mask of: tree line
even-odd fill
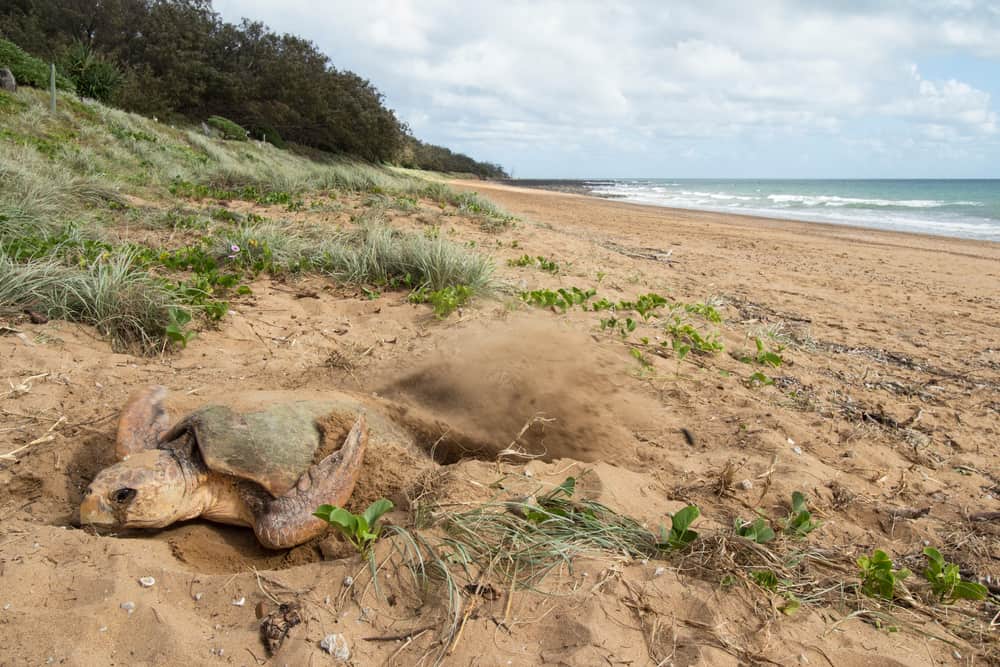
[[[0,37],[10,40],[29,53],[60,65],[80,94],[141,114],[198,121],[215,115],[227,118],[246,128],[252,136],[281,144],[286,141],[327,151],[347,154],[375,162],[391,162],[422,169],[469,172],[485,177],[504,177],[501,166],[482,162],[446,148],[420,142],[385,104],[383,96],[371,82],[352,72],[336,68],[312,42],[290,34],[277,34],[262,23],[244,19],[239,25],[222,21],[209,0],[6,0],[0,4]]]

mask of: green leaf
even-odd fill
[[[363,514],[366,523],[369,527],[374,526],[377,520],[383,515],[393,509],[394,505],[390,500],[383,498],[374,502],[367,507]]]
[[[798,491],[792,492],[792,500],[791,504],[793,513],[798,514],[808,511],[807,510],[806,502],[804,494]]]
[[[347,534],[352,536],[355,534],[358,521],[358,517],[344,509],[337,507],[331,507],[325,516],[319,516],[327,520],[330,524],[339,528]]]
[[[759,571],[751,572],[750,575],[754,582],[761,587],[771,591],[776,591],[778,584],[778,579],[776,574],[770,570],[761,570]]]
[[[788,594],[787,602],[778,609],[787,616],[792,616],[800,609],[801,603],[794,595]]]
[[[324,520],[328,520],[328,516],[332,510],[336,509],[333,505],[325,504],[320,506],[317,510],[313,512],[313,515]]]
[[[990,590],[985,586],[976,582],[966,581],[959,581],[955,586],[950,597],[954,599],[964,599],[976,601],[985,600]]]
[[[763,544],[773,540],[776,536],[773,530],[764,518],[759,517],[752,522],[745,522],[738,517],[735,521],[734,528],[737,535],[751,540],[759,544]]]
[[[561,493],[571,498],[575,492],[575,477],[568,477],[548,495],[555,498],[557,494]]]
[[[686,530],[700,515],[700,511],[698,507],[694,505],[690,505],[683,508],[676,513],[672,515],[672,527],[676,530],[682,532]]]
[[[671,516],[672,526],[667,538],[667,545],[672,548],[682,548],[696,539],[698,535],[698,533],[687,528],[697,519],[700,514],[699,509],[694,505],[689,505]]]

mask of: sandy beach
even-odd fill
[[[930,605],[920,592],[885,616],[856,592],[856,558],[882,548],[919,579],[925,545],[934,545],[968,577],[1000,582],[1000,520],[1000,449],[1000,244],[641,206],[568,194],[458,180],[454,187],[478,191],[519,218],[515,225],[493,234],[469,216],[443,215],[425,200],[414,213],[391,212],[394,226],[426,230],[428,216],[450,238],[494,256],[501,289],[441,321],[402,291],[384,290],[376,298],[317,278],[257,281],[216,330],[203,331],[185,350],[155,358],[119,354],[91,328],[59,322],[4,321],[0,360],[8,386],[0,388],[0,493],[0,665],[333,664],[318,643],[331,632],[345,635],[355,664],[429,665],[440,652],[448,665],[898,665],[997,664],[1000,652],[993,602]],[[397,503],[390,521],[409,527],[421,507],[464,509],[477,502],[543,493],[573,475],[579,498],[593,499],[655,531],[677,509],[696,503],[702,540],[690,553],[665,561],[600,556],[558,566],[530,590],[492,582],[488,594],[464,589],[460,616],[449,621],[441,589],[413,592],[388,540],[380,541],[381,588],[368,585],[367,566],[336,536],[280,553],[261,550],[248,530],[195,521],[150,534],[102,537],[74,527],[76,509],[90,478],[110,460],[117,412],[132,391],[155,382],[170,388],[172,415],[243,392],[347,390],[388,399],[440,424],[423,436],[421,451],[372,451],[351,509],[384,495]],[[664,318],[635,319],[631,332],[600,325],[611,313],[530,306],[519,293],[573,287],[616,302],[656,292],[721,350],[678,357]],[[734,518],[784,518],[793,492],[803,492],[818,526],[801,540],[782,535],[763,552],[732,537]],[[279,602],[299,604],[302,620],[269,663],[257,619]],[[766,569],[796,577],[792,596],[751,576]],[[448,446],[450,429],[476,435],[477,451]],[[458,622],[462,632],[441,650],[439,627]],[[722,321],[707,319],[683,304],[713,307]],[[513,443],[535,459],[497,456]],[[758,362],[757,339],[781,364]],[[274,217],[289,217],[279,209],[232,203]],[[346,225],[349,211],[321,219]],[[322,221],[306,206],[297,219]]]

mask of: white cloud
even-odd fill
[[[997,119],[990,93],[967,83],[959,71],[940,80],[926,78],[906,64],[945,53],[967,58],[1000,58],[1000,12],[994,4],[970,1],[898,2],[873,8],[870,2],[840,2],[835,9],[815,3],[775,0],[747,3],[708,0],[684,5],[653,0],[614,4],[592,0],[514,0],[504,3],[458,3],[442,0],[368,0],[364,4],[338,0],[320,5],[313,0],[216,0],[215,6],[230,21],[247,14],[278,29],[310,37],[341,66],[371,79],[418,135],[492,160],[502,153],[518,160],[530,150],[652,153],[670,144],[679,152],[715,140],[776,141],[812,136],[848,143],[852,152],[883,144],[886,122],[893,134],[917,143],[996,135]]]
[[[911,65],[910,72],[914,88],[907,97],[895,100],[882,107],[883,113],[911,118],[922,122],[920,126],[923,132],[929,136],[957,139],[968,133],[993,134],[997,131],[997,113],[991,109],[991,98],[990,94],[954,79],[939,81],[930,81],[923,78],[916,65]]]

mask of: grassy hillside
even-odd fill
[[[490,287],[491,261],[432,233],[405,232],[386,224],[387,209],[427,206],[478,216],[487,227],[507,225],[510,217],[476,196],[456,193],[440,182],[364,163],[298,154],[255,141],[223,141],[63,94],[55,114],[49,113],[46,93],[25,88],[16,94],[0,94],[0,314],[29,310],[41,316],[91,323],[118,345],[151,351],[185,344],[197,322],[219,320],[226,313],[228,297],[249,291],[245,283],[261,273],[321,272],[339,281],[414,290],[414,298],[432,301],[457,290],[466,298]],[[294,221],[296,212],[330,210],[348,216],[349,223],[337,227]],[[249,209],[267,207],[265,215]]]

